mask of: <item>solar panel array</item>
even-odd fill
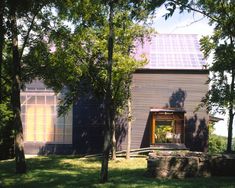
[[[148,58],[149,62],[144,68],[151,69],[203,69],[203,67],[206,63],[200,50],[200,47],[197,35],[187,34],[159,34],[151,37],[151,41],[146,41],[143,46],[139,46],[137,50],[139,55],[144,54]]]

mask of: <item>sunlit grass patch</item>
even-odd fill
[[[159,180],[147,177],[146,175],[147,163],[146,158],[134,158],[127,160],[124,158],[119,158],[115,161],[110,161],[109,166],[109,182],[105,184],[100,184],[99,179],[101,164],[100,159],[94,158],[81,158],[74,156],[49,156],[47,157],[42,157],[28,158],[27,161],[28,173],[23,175],[18,175],[14,173],[14,160],[0,161],[0,180],[3,187],[10,187],[25,188],[29,187],[36,188],[59,187],[57,188],[78,187],[127,187],[150,187],[171,188],[175,187],[182,188],[188,187],[193,188],[220,187],[231,188],[235,187],[235,177],[225,178],[220,177],[206,178],[196,178],[181,180]]]

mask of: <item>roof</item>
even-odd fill
[[[158,34],[151,36],[150,40],[145,39],[143,45],[139,42],[136,43],[135,55],[133,56],[137,59],[142,59],[142,54],[149,60],[148,64],[144,66],[144,69],[169,69],[178,70],[176,69],[183,70],[198,70],[205,69],[206,62],[203,58],[203,54],[200,50],[200,46],[197,35],[193,34]]]
[[[209,117],[209,121],[214,122],[218,122],[225,119],[217,117],[216,116],[210,115]]]
[[[22,92],[42,92],[47,91],[45,92],[50,92],[54,91],[52,89],[47,87],[43,82],[42,80],[36,79],[31,82],[26,84],[25,85],[25,90]]]

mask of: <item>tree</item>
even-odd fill
[[[227,148],[227,152],[232,152],[232,131],[235,112],[234,108],[235,98],[234,86],[235,68],[235,52],[234,48],[235,42],[235,34],[234,30],[235,26],[235,5],[232,1],[222,0],[217,0],[213,1],[207,0],[193,0],[189,1],[179,0],[169,0],[167,6],[170,12],[165,16],[167,17],[171,16],[176,8],[178,6],[181,11],[187,10],[188,11],[194,11],[201,14],[209,19],[209,24],[214,25],[214,32],[212,36],[206,36],[201,39],[201,48],[206,58],[211,54],[213,55],[213,63],[209,67],[209,69],[213,75],[209,80],[211,87],[205,98],[201,101],[207,106],[210,111],[217,110],[215,111],[224,113],[224,109],[228,109],[229,116],[228,123],[228,133]]]
[[[113,61],[114,31],[114,25],[113,21],[114,17],[114,2],[111,0],[108,5],[109,5],[109,26],[108,47],[108,54],[107,75],[107,82],[105,96],[105,115],[104,136],[103,157],[100,178],[101,183],[107,182],[108,178],[108,163],[111,146],[113,133],[114,129],[113,122],[114,118],[112,102],[112,71]]]
[[[12,45],[12,55],[13,59],[12,70],[12,89],[11,102],[13,113],[13,125],[15,133],[15,148],[16,172],[19,173],[25,173],[26,171],[26,165],[24,152],[23,141],[23,130],[21,118],[21,112],[20,107],[21,109],[20,100],[20,86],[21,82],[20,67],[21,69],[20,62],[20,57],[18,45],[18,31],[17,26],[16,9],[16,5],[12,2],[10,2],[9,5],[10,26]]]
[[[12,145],[11,140],[11,132],[9,129],[9,121],[11,120],[12,116],[12,115],[9,104],[9,93],[6,88],[7,87],[9,86],[9,83],[6,84],[6,79],[8,76],[5,71],[6,67],[4,67],[4,59],[3,54],[5,45],[5,41],[6,27],[4,19],[5,19],[5,1],[3,0],[0,3],[0,151],[1,149],[0,159],[6,159],[10,157],[12,157],[10,149],[10,145]]]
[[[113,53],[116,52],[114,45],[116,41],[114,39],[114,33],[115,29],[114,26],[115,24],[113,20],[116,14],[124,12],[124,19],[126,15],[128,18],[128,9],[134,8],[130,5],[132,3],[137,6],[141,7],[152,3],[150,2],[145,3],[147,4],[143,4],[135,2],[129,2],[125,3],[112,0],[108,1],[109,11],[109,22],[108,20],[109,27],[108,50],[108,59],[107,74],[108,78],[107,83],[107,89],[105,93],[105,124],[103,157],[102,163],[101,174],[101,180],[100,178],[101,183],[105,183],[108,179],[108,165],[109,155],[112,142],[113,146],[113,152],[115,147],[114,145],[115,141],[115,127],[113,121],[116,115],[119,108],[123,108],[123,102],[126,103],[130,96],[129,95],[130,91],[129,91],[131,79],[130,75],[138,67],[136,67],[125,75],[128,77],[125,79],[121,78],[120,81],[121,83],[124,79],[124,83],[120,84],[116,84],[116,89],[114,84],[112,84],[113,64]],[[116,99],[116,92],[120,94],[120,90],[124,94],[125,95]],[[123,44],[131,50],[130,44]],[[133,15],[129,14],[130,15],[129,19],[132,20],[134,19]],[[124,91],[120,89],[120,86],[124,86],[125,90]],[[130,50],[125,53],[130,56]],[[142,16],[145,15],[142,11]],[[119,7],[116,9],[115,13],[115,7]],[[134,37],[131,42],[133,43]],[[136,14],[139,16],[140,16],[140,14]],[[139,11],[139,9],[136,10]]]
[[[109,34],[109,30],[108,23],[101,28],[84,28],[76,31],[72,34],[68,34],[70,30],[59,31],[60,35],[60,38],[53,38],[53,37],[58,35],[56,30],[52,37],[56,46],[56,50],[52,54],[48,49],[48,44],[44,43],[38,44],[30,49],[30,53],[25,58],[29,67],[25,67],[26,69],[30,69],[33,74],[37,75],[44,80],[47,85],[57,92],[59,92],[65,88],[64,98],[60,102],[60,114],[65,113],[79,98],[88,93],[92,93],[98,100],[105,104],[106,100],[108,76],[107,64],[108,60],[107,37]],[[128,18],[124,21],[127,25],[125,31],[120,27],[116,28],[115,36],[116,40],[114,51],[112,68],[111,85],[112,89],[110,95],[110,103],[111,111],[112,131],[116,128],[113,125],[114,119],[123,112],[123,108],[125,108],[126,102],[129,97],[128,91],[131,80],[131,73],[137,68],[143,65],[146,61],[136,61],[130,56],[133,46],[133,39],[140,37],[149,32],[148,29],[132,24]],[[113,132],[108,132],[109,136],[106,142],[108,149],[105,163],[109,160],[109,156],[111,149]],[[116,24],[123,17],[115,16]],[[104,111],[99,113],[107,114],[106,108]],[[106,165],[104,168],[109,169]],[[54,74],[50,74],[50,72],[54,72]],[[105,126],[104,129],[108,130]]]
[[[103,101],[104,105],[105,122],[104,129],[104,143],[103,158],[101,172],[101,182],[106,182],[108,177],[108,163],[112,140],[115,128],[113,122],[114,119],[124,106],[129,96],[128,91],[131,79],[130,75],[140,64],[130,56],[133,48],[133,41],[139,36],[144,36],[143,28],[133,23],[147,18],[148,13],[154,9],[152,5],[159,6],[163,1],[156,3],[153,1],[144,2],[132,1],[91,1],[77,2],[72,5],[67,1],[61,2],[65,4],[59,8],[59,15],[63,18],[68,18],[75,26],[74,32],[70,33],[69,28],[61,28],[50,35],[49,40],[55,44],[56,51],[50,54],[45,41],[31,49],[27,61],[36,56],[39,64],[34,66],[33,70],[40,72],[47,85],[51,87],[56,91],[66,88],[63,100],[61,102],[60,114],[65,112],[82,94],[87,85],[91,86],[92,91],[95,96]],[[48,70],[54,70],[55,75],[48,74]],[[39,49],[44,58],[37,54]],[[57,77],[55,77],[57,73],[63,74]],[[56,37],[58,33],[60,38]]]
[[[42,40],[49,28],[50,24],[57,21],[57,19],[51,19],[52,17],[51,5],[55,5],[56,1],[52,1],[42,0],[37,2],[30,0],[14,1],[16,0],[1,0],[0,19],[1,24],[0,33],[1,44],[0,48],[1,52],[0,77],[1,82],[0,93],[1,99],[5,101],[7,108],[10,104],[12,111],[12,124],[11,128],[14,133],[15,141],[14,140],[15,145],[16,171],[18,173],[26,173],[26,166],[24,154],[23,139],[23,131],[21,119],[20,115],[21,111],[20,106],[20,91],[25,81],[35,78],[27,76],[31,74],[22,72],[23,58],[25,54],[25,49],[29,50],[29,46],[33,45],[41,40]],[[3,73],[11,78],[7,83],[12,85],[10,91],[4,91],[7,87],[3,88],[4,84],[2,84],[6,79],[8,77],[3,77]],[[11,53],[5,53],[5,59],[2,58],[4,53],[4,43],[6,47],[11,44]],[[6,98],[2,97],[4,92],[6,96],[6,92],[10,92],[11,99],[9,103]],[[6,62],[10,62],[9,63],[10,70],[3,69],[5,64],[7,68]],[[7,20],[7,24],[3,24],[1,20]],[[0,108],[2,109],[7,112],[4,108]],[[4,113],[7,115],[8,113]],[[27,77],[29,78],[25,79]]]
[[[127,148],[126,155],[126,159],[130,159],[131,142],[131,123],[132,119],[131,114],[132,116],[131,109],[131,99],[129,96],[128,103],[128,126],[127,130],[128,128],[127,133]]]
[[[2,103],[2,72],[3,60],[3,56],[4,40],[5,31],[4,20],[4,13],[5,1],[2,0],[0,3],[0,103]]]

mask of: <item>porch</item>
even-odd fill
[[[152,147],[156,147],[160,149],[174,150],[175,149],[187,149],[185,146],[185,120],[184,116],[185,112],[183,109],[179,108],[170,108],[162,109],[156,108],[152,108],[150,109],[151,117],[150,139],[150,146]]]

